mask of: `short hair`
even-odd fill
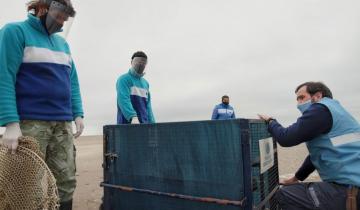
[[[142,51],[138,51],[136,52],[132,55],[131,59],[132,61],[135,57],[139,57],[146,58],[147,60],[147,55]]]
[[[70,15],[71,17],[75,16],[76,12],[74,9],[70,0],[33,0],[27,3],[27,10],[28,12],[33,11],[36,16],[40,10],[41,9],[48,9],[52,1],[55,1],[67,6],[67,11]]]
[[[229,100],[229,96],[228,95],[224,95],[223,97],[222,95],[222,101],[224,98],[228,98]]]
[[[301,87],[306,86],[306,90],[312,97],[315,93],[320,92],[321,92],[323,97],[327,97],[332,99],[333,97],[331,90],[323,83],[321,82],[306,82],[301,84],[296,88],[295,93],[297,93]]]

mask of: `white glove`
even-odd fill
[[[131,121],[131,124],[140,124],[139,119],[138,121],[138,117],[133,117]]]
[[[15,154],[15,152],[18,146],[18,138],[23,135],[22,134],[18,121],[14,123],[10,123],[6,125],[6,129],[3,136],[3,142],[4,146],[8,148],[11,152],[13,154]]]
[[[74,134],[74,138],[78,138],[82,133],[84,129],[84,125],[83,118],[81,117],[76,117],[75,120],[76,129],[76,133]]]

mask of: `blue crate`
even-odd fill
[[[262,202],[268,199],[272,189],[268,179],[259,179],[256,174],[259,174],[258,169],[251,164],[258,153],[254,142],[260,139],[259,133],[267,133],[264,123],[258,120],[237,119],[233,120],[205,121],[132,125],[112,125],[104,126],[104,183],[104,210],[144,210],[148,209],[165,210],[203,210],[220,210],[251,209],[260,205],[270,207],[270,201]],[[252,179],[257,179],[258,185],[253,193]],[[262,186],[263,181],[266,187]]]

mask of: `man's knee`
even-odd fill
[[[285,210],[292,209],[310,209],[307,207],[311,206],[312,202],[309,201],[306,194],[306,185],[302,184],[292,184],[294,185],[283,186],[278,190],[275,196],[279,204],[280,208]]]
[[[280,206],[284,205],[286,200],[287,200],[286,197],[286,193],[284,193],[284,188],[287,188],[285,187],[280,187],[276,193],[275,196],[275,198],[278,202]]]

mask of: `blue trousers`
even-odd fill
[[[324,182],[315,182],[313,183],[299,183],[291,185],[286,186],[282,186],[277,192],[276,197],[279,203],[280,209],[285,210],[346,210],[346,203],[348,187],[344,185],[340,185],[332,183]],[[357,206],[358,210],[360,210],[360,192],[357,196]]]

